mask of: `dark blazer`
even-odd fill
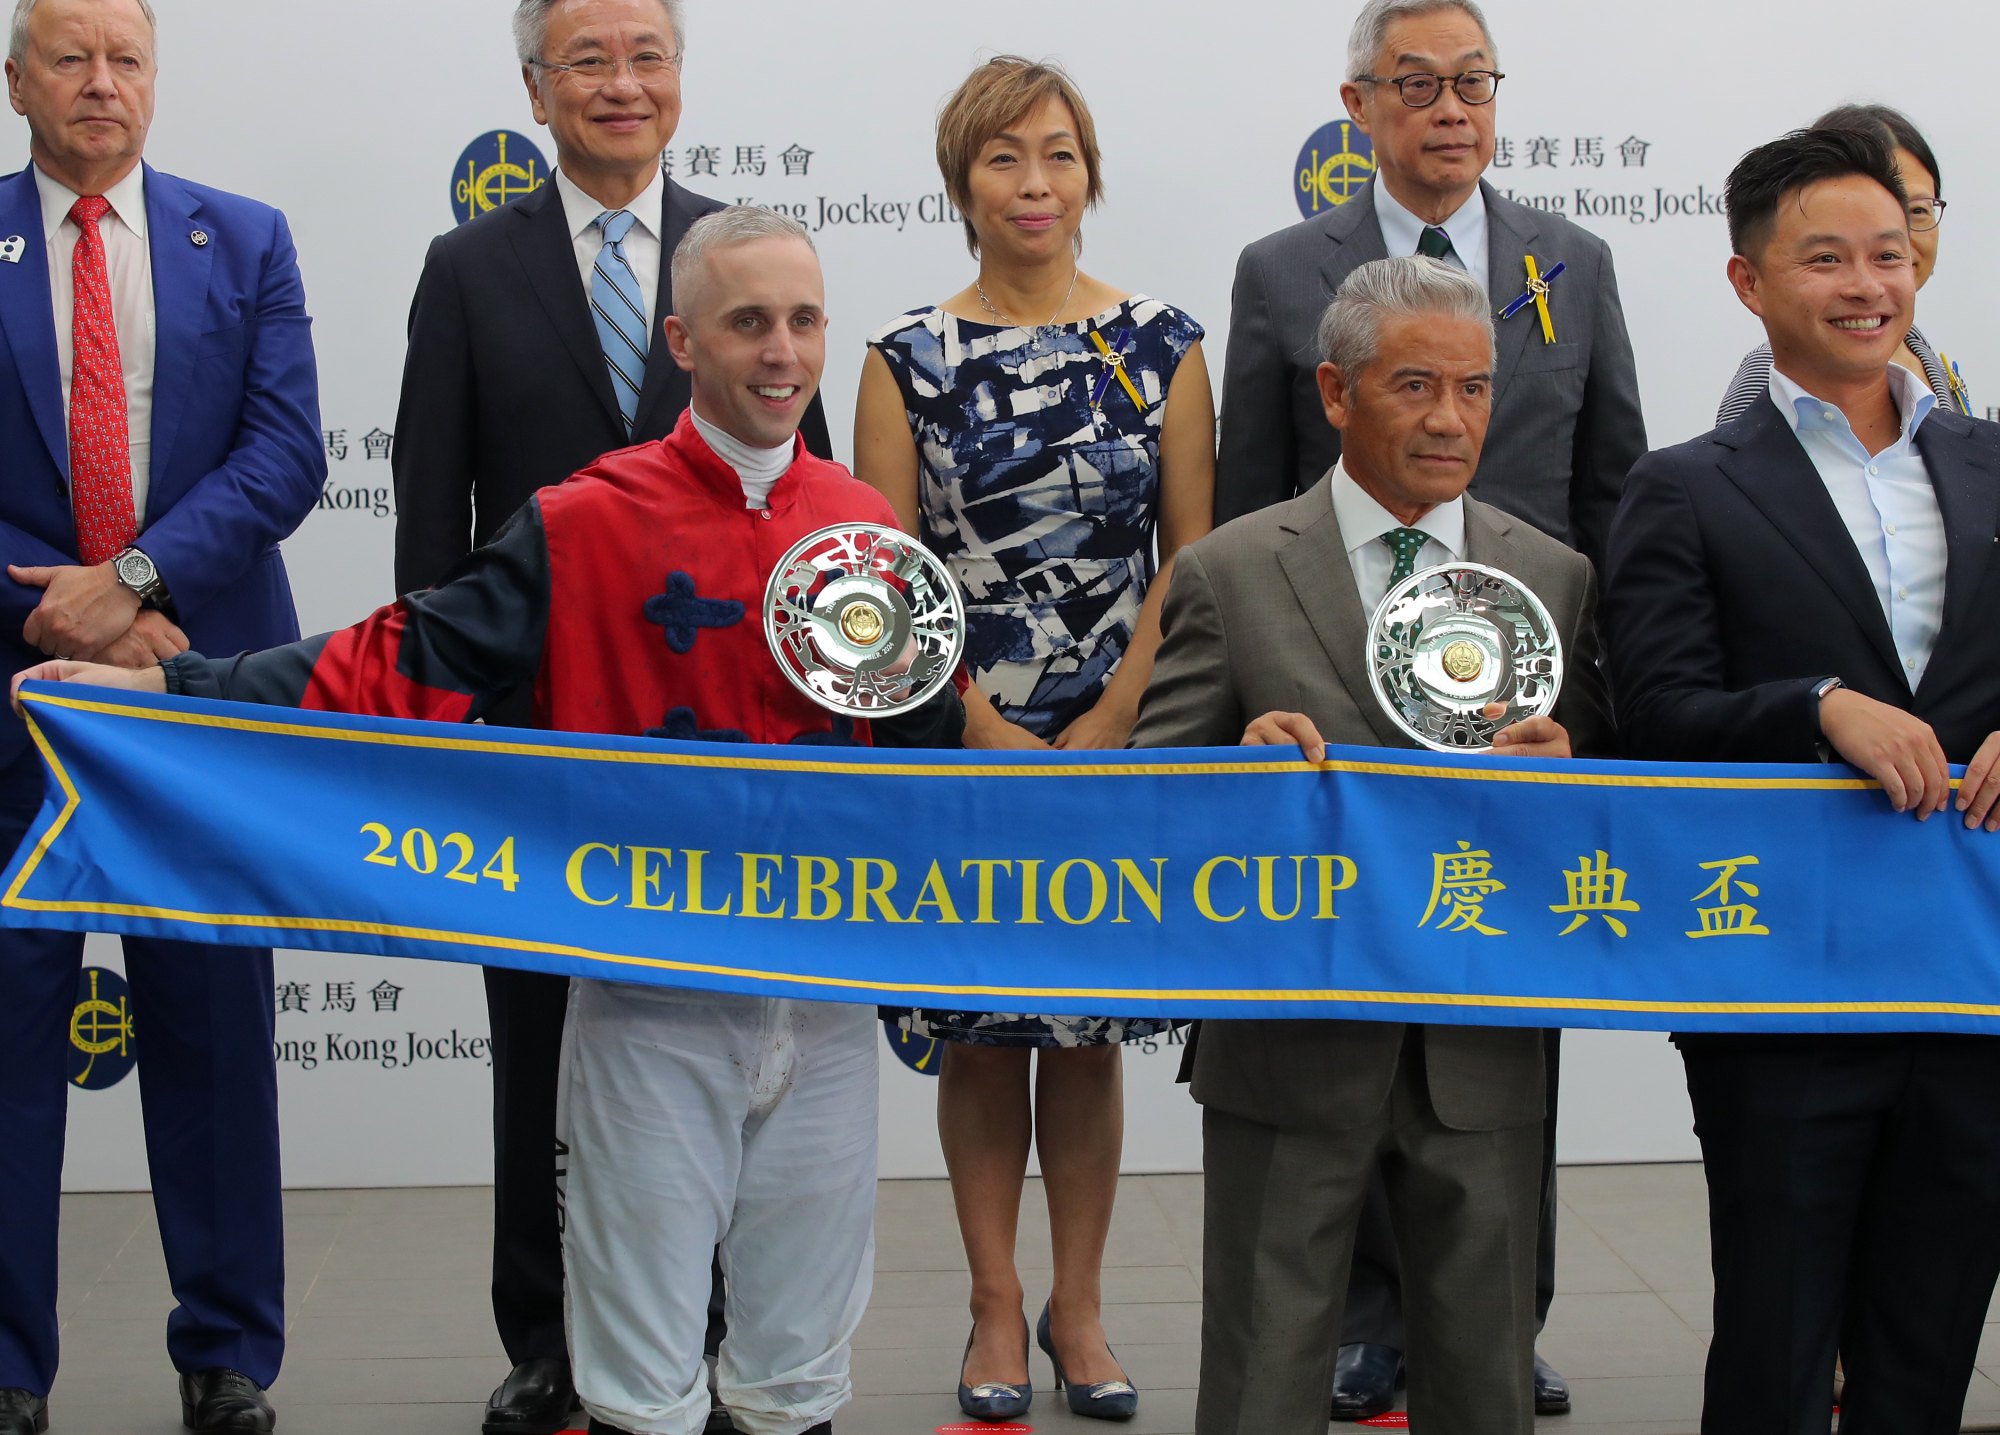
[[[490,538],[538,488],[563,480],[605,452],[670,434],[690,399],[689,378],[670,357],[658,326],[673,309],[670,256],[694,220],[725,206],[669,181],[666,188],[655,321],[632,439],[625,434],[577,264],[559,191],[553,181],[432,241],[413,302],[393,458],[398,508],[395,579],[399,594],[433,586],[464,555]],[[803,427],[809,450],[830,457],[825,417],[816,396]]]
[[[1549,303],[1558,343],[1545,344],[1533,307],[1496,324],[1497,354],[1492,420],[1471,493],[1599,560],[1624,477],[1646,446],[1635,367],[1607,244],[1564,218],[1507,200],[1482,181],[1489,228],[1489,292],[1496,312],[1526,287],[1524,256],[1532,252],[1544,273],[1561,261],[1567,270],[1550,287]],[[1223,522],[1302,492],[1318,481],[1339,456],[1340,434],[1327,423],[1317,387],[1317,325],[1339,284],[1362,263],[1388,257],[1375,211],[1375,181],[1350,202],[1261,239],[1244,250],[1236,273],[1222,395],[1215,520]]]
[[[1939,501],[1948,547],[1944,622],[1920,686],[1912,693],[1868,573],[1817,471],[1768,395],[1741,418],[1690,442],[1649,454],[1633,468],[1612,534],[1603,613],[1612,682],[1626,753],[1650,761],[1816,762],[1820,736],[1813,690],[1824,677],[1837,676],[1858,692],[1912,712],[1933,727],[1949,760],[1963,764],[2000,722],[2000,614],[2000,426],[1935,408],[1916,435]]]
[[[154,560],[173,598],[176,619],[197,649],[219,655],[282,644],[298,637],[293,600],[277,545],[310,514],[326,478],[314,354],[295,248],[283,215],[266,205],[147,168],[144,181],[155,308],[156,349],[148,497],[136,542]],[[78,564],[70,496],[68,439],[40,199],[32,168],[0,180],[0,233],[25,239],[19,261],[0,268],[0,559],[29,567]],[[0,665],[8,676],[45,658],[20,636],[43,591],[13,582],[0,569]],[[24,756],[26,729],[11,709],[0,704],[0,771]]]
[[[1164,637],[1131,741],[1133,747],[1235,746],[1248,722],[1272,710],[1304,712],[1331,743],[1414,749],[1373,698],[1367,670],[1366,619],[1325,481],[1304,495],[1228,524],[1181,551],[1163,613]],[[1373,1118],[1388,1095],[1405,1035],[1402,1024],[1335,1020],[1231,1020],[1204,1022],[1193,1060],[1193,1093],[1200,1102],[1264,1124],[1289,1128],[1336,1128]],[[1497,509],[1471,500],[1466,505],[1467,558],[1514,573],[1543,599],[1555,619],[1569,660],[1565,686],[1555,712],[1580,753],[1603,753],[1610,744],[1609,708],[1599,671],[1593,612],[1596,582],[1586,559]],[[1424,1027],[1426,1071],[1433,1105],[1445,1125],[1462,1130],[1498,1129],[1541,1121],[1544,1103],[1542,1033],[1533,1029],[1441,1025]]]

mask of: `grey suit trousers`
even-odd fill
[[[1532,1435],[1535,1274],[1542,1138],[1540,1122],[1490,1131],[1459,1131],[1444,1126],[1428,1099],[1419,1027],[1410,1030],[1388,1100],[1373,1120],[1343,1129],[1273,1127],[1209,1106],[1204,1109],[1205,1214],[1203,1332],[1196,1435],[1324,1435],[1333,1361],[1356,1230],[1371,1177],[1378,1169],[1389,1192],[1411,1326],[1409,1408],[1431,1435]]]

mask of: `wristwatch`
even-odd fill
[[[139,598],[142,606],[150,608],[164,608],[169,600],[168,591],[152,559],[138,547],[128,546],[114,556],[112,563],[115,577],[120,584]]]
[[[1827,695],[1846,686],[1839,676],[1830,676],[1817,683],[1813,690],[1816,726],[1819,721],[1818,716],[1821,704]],[[1835,754],[1831,744],[1825,739],[1822,727],[1821,735],[1815,742],[1816,753],[1821,762],[1831,762]]]

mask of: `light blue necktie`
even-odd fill
[[[648,346],[648,327],[639,282],[622,248],[622,242],[637,221],[627,210],[604,212],[595,222],[605,237],[593,269],[590,297],[593,317],[628,438],[633,432]]]

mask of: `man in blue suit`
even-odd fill
[[[218,654],[296,639],[296,619],[277,545],[310,512],[324,481],[314,360],[295,251],[283,216],[264,205],[161,174],[140,162],[153,107],[155,21],[146,0],[23,0],[5,67],[11,104],[29,123],[32,167],[0,181],[0,548],[0,661],[9,675],[52,654],[147,666],[190,645]],[[263,1389],[277,1376],[283,1345],[282,1234],[270,951],[127,938],[124,950],[138,1040],[145,1133],[166,1263],[177,1303],[167,1330],[187,1427],[201,1431],[269,1431],[276,1421]],[[75,1004],[82,942],[71,934],[0,930],[0,1385],[0,1435],[30,1435],[47,1427],[47,1397],[57,1367],[57,1234],[70,1016]],[[0,710],[0,853],[15,848],[41,797],[41,766],[18,717]]]

